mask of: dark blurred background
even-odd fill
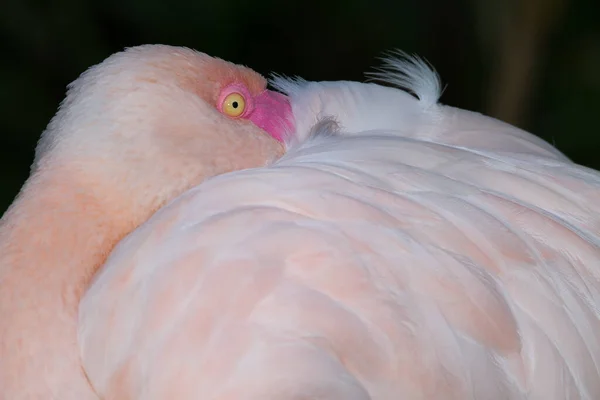
[[[364,80],[364,73],[379,65],[378,57],[386,51],[396,48],[425,57],[438,71],[447,87],[442,98],[443,103],[492,115],[537,134],[555,145],[578,163],[600,170],[600,133],[597,128],[600,109],[600,0],[257,0],[253,1],[233,0],[1,0],[0,5],[0,158],[2,173],[0,192],[0,213],[8,206],[27,177],[37,139],[63,99],[66,85],[87,68],[125,47],[148,43],[157,43],[186,46],[250,67],[265,75],[273,71],[289,75],[299,75],[310,80]]]

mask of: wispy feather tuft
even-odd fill
[[[300,88],[305,86],[309,82],[304,79],[298,76],[292,77],[287,77],[273,72],[268,80],[269,84],[275,89],[288,96],[292,96]]]
[[[443,91],[440,77],[433,67],[425,60],[415,55],[411,55],[399,50],[395,50],[380,58],[383,62],[383,66],[375,69],[375,72],[369,72],[365,74],[370,80],[378,80],[408,91],[418,98],[426,106],[435,105],[439,100]]]

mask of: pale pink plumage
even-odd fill
[[[327,83],[279,80],[277,84],[290,96],[298,130],[285,157],[271,165],[213,177],[173,200],[117,246],[81,301],[79,334],[83,365],[93,386],[104,398],[159,399],[490,399],[600,399],[600,173],[576,165],[547,143],[527,133],[487,117],[437,104],[440,89],[436,75],[420,63],[392,62],[417,99],[397,89],[347,82]]]

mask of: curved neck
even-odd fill
[[[0,384],[3,389],[3,398],[48,398],[50,393],[62,399],[95,399],[80,366],[77,339],[77,311],[80,297],[97,268],[101,265],[114,245],[128,230],[128,221],[116,218],[108,204],[100,204],[90,191],[73,177],[53,170],[52,174],[37,174],[27,182],[18,198],[0,221]]]
[[[42,287],[50,287],[49,283],[58,283],[58,280],[66,279],[71,287],[76,280],[80,284],[84,284],[103,261],[109,251],[122,234],[123,226],[118,226],[118,222],[111,215],[106,204],[101,204],[85,187],[62,175],[58,178],[36,176],[29,180],[16,201],[1,219],[0,231],[0,276],[27,272],[26,279],[44,279]],[[24,286],[25,282],[18,285]]]

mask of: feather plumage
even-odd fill
[[[312,398],[385,399],[594,399],[600,397],[600,290],[598,262],[600,258],[599,174],[578,166],[541,146],[525,151],[490,151],[440,138],[398,135],[396,131],[346,132],[347,116],[334,115],[341,125],[325,117],[279,161],[268,167],[235,172],[212,178],[173,201],[117,247],[82,302],[80,334],[84,366],[96,389],[105,396],[118,392],[145,399]],[[337,88],[324,85],[324,97]]]

